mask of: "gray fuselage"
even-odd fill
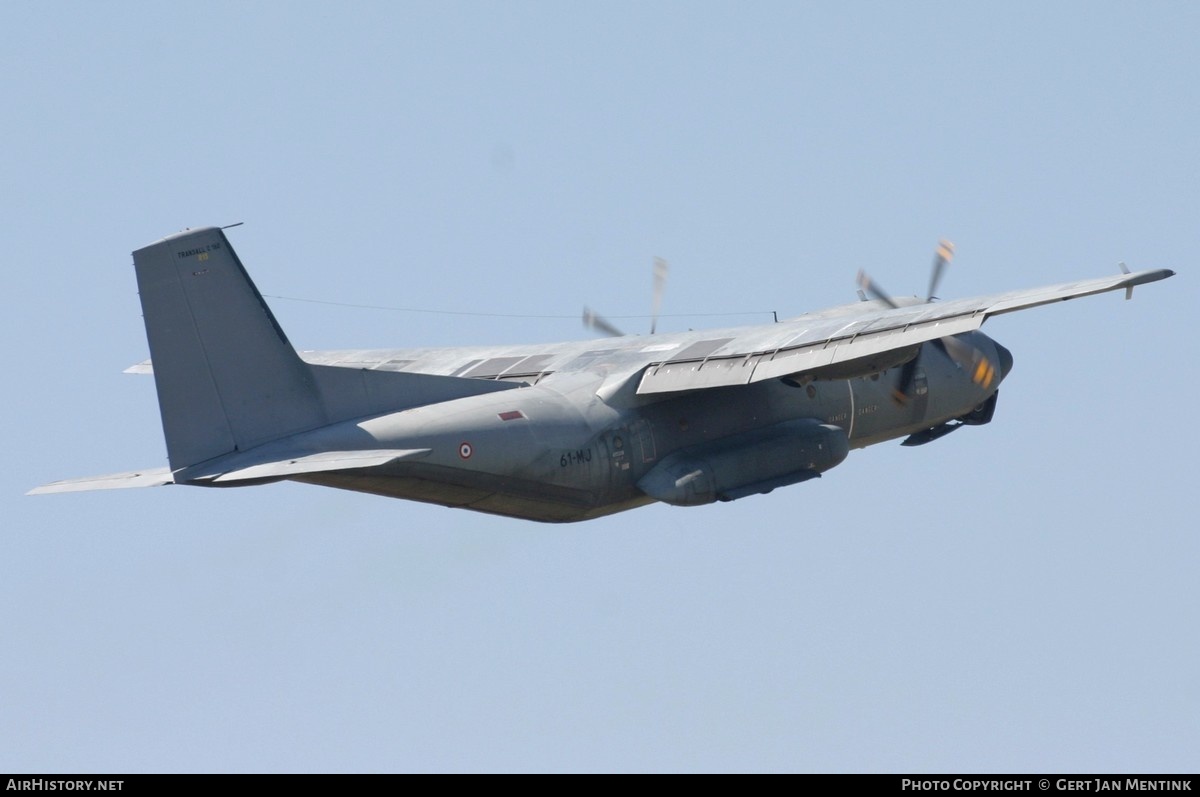
[[[741,386],[646,397],[625,390],[605,391],[612,374],[588,369],[553,373],[526,387],[424,406],[317,430],[313,447],[362,446],[366,436],[370,447],[428,450],[423,456],[371,469],[294,476],[298,481],[544,521],[578,521],[633,508],[653,501],[637,484],[655,465],[674,452],[696,450],[789,420],[810,419],[841,429],[852,449],[909,435],[968,415],[992,398],[1004,372],[984,386],[937,348],[925,344],[917,357],[909,400],[899,404],[893,396],[902,365],[852,379],[826,380],[775,379]],[[995,361],[1011,366],[1011,355],[988,337],[976,331],[963,336]]]

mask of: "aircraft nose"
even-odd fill
[[[1010,351],[999,343],[995,343],[996,352],[999,358],[1000,378],[1002,380],[1006,377],[1013,365],[1013,357]]]

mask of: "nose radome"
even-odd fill
[[[999,358],[1000,376],[1001,381],[1010,371],[1013,364],[1013,357],[1010,351],[999,343],[995,343],[996,352]]]

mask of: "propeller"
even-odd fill
[[[582,319],[584,326],[590,330],[601,333],[608,336],[615,337],[623,336],[626,334],[616,327],[601,316],[585,306]]]
[[[990,362],[984,353],[960,337],[948,336],[928,342],[934,347],[954,362],[965,372],[971,375],[973,381],[986,389],[990,387],[998,373],[996,366]],[[932,303],[936,298],[936,292],[946,268],[954,257],[954,244],[942,238],[938,244],[932,266],[930,281],[925,303]],[[906,405],[911,395],[920,348],[918,354],[902,366],[897,384],[892,393],[893,400],[901,406]],[[860,291],[896,310],[900,305],[861,269],[856,277]]]
[[[945,239],[940,239],[935,254],[929,287],[926,299],[927,304],[937,298],[935,294],[945,269],[953,259],[954,251],[954,245]]]
[[[857,276],[857,283],[860,289],[874,298],[884,303],[893,309],[898,309],[899,305],[879,286],[862,270],[860,269]]]
[[[653,263],[652,319],[650,329],[650,335],[655,334],[667,277],[669,269],[667,261],[660,257],[655,257]]]
[[[649,334],[655,335],[669,267],[667,261],[660,257],[655,257],[653,263],[653,284],[651,321]],[[582,317],[583,325],[589,330],[613,337],[620,337],[626,334],[606,319],[585,306]]]
[[[995,381],[998,371],[996,364],[992,363],[982,351],[968,342],[960,336],[947,336],[930,342],[963,370],[969,374],[975,383],[986,389]]]
[[[935,292],[947,267],[953,259],[954,251],[954,244],[944,239],[940,239],[936,250],[932,268],[928,293],[925,299],[925,303],[930,303],[936,299]],[[863,270],[859,270],[857,277],[857,282],[861,290],[892,308],[896,309],[900,306],[876,283]]]

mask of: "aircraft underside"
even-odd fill
[[[623,501],[612,495],[599,495],[585,490],[548,486],[541,483],[508,477],[465,474],[444,468],[440,473],[426,472],[422,475],[404,475],[368,471],[319,474],[295,477],[293,481],[335,488],[537,521],[557,523],[587,520],[653,503],[653,499],[637,491],[628,491]]]

